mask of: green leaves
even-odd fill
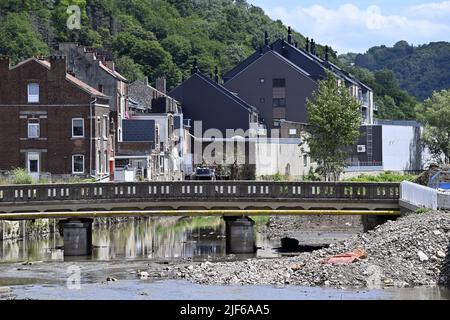
[[[431,98],[426,100],[423,104],[417,107],[417,113],[420,121],[425,124],[425,128],[423,136],[423,140],[430,150],[430,151],[440,163],[442,159],[446,163],[450,163],[450,90],[443,90],[438,92],[434,92]]]
[[[4,20],[0,20],[0,55],[5,55],[10,56],[12,64],[16,64],[21,60],[28,58],[32,56],[42,54],[44,55],[49,53],[47,45],[41,40],[40,36],[33,28],[30,22],[28,15],[24,13],[9,13]]]
[[[307,106],[309,117],[309,136],[307,140],[310,148],[311,157],[317,161],[319,165],[318,172],[327,180],[336,180],[343,169],[351,147],[356,143],[359,137],[359,127],[361,122],[360,103],[353,98],[345,86],[338,86],[336,77],[332,74],[328,72],[328,79],[320,82],[318,91],[314,93],[313,98],[307,102]]]

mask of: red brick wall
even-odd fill
[[[25,150],[41,150],[40,172],[49,172],[53,174],[72,174],[72,154],[85,154],[85,173],[89,175],[89,160],[90,152],[89,148],[90,134],[90,104],[92,100],[91,95],[66,80],[61,70],[50,70],[36,61],[31,61],[7,72],[0,72],[0,170],[8,170],[14,167],[26,167]],[[40,102],[36,104],[27,104],[27,83],[38,83],[40,87]],[[27,139],[28,118],[39,118],[41,139]],[[84,118],[85,137],[81,139],[72,139],[72,118]],[[93,116],[103,118],[103,115],[109,115],[109,108],[95,107],[93,111]],[[94,128],[93,134],[94,138],[103,134]],[[108,148],[108,143],[101,143],[101,151]],[[94,140],[92,144],[94,153],[96,145]],[[95,156],[93,158],[93,169],[95,169]],[[105,105],[105,100],[99,102]]]

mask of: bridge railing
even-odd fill
[[[61,184],[41,185],[18,185],[0,186],[0,202],[7,203],[62,201],[87,201],[125,199],[158,199],[162,200],[181,199],[233,199],[237,198],[266,199],[270,198],[277,199],[331,199],[354,200],[398,200],[400,192],[399,183],[346,183],[307,182],[217,181],[178,181],[176,182],[152,182],[118,183]]]

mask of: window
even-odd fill
[[[38,121],[39,120],[34,120],[30,119],[28,123],[28,138],[32,139],[35,138],[39,138],[40,136],[40,125]]]
[[[103,118],[103,138],[106,139],[108,138],[108,118],[109,117],[105,116]]]
[[[74,118],[76,119],[72,119],[72,137],[75,138],[80,138],[84,137],[84,119],[78,118]]]
[[[84,155],[73,155],[72,158],[72,173],[75,174],[83,174],[84,172]]]
[[[273,79],[273,87],[276,88],[282,88],[286,87],[286,80],[284,79]]]
[[[104,85],[100,84],[98,86],[98,91],[102,93],[103,93],[103,86]]]
[[[293,136],[291,135],[297,135],[297,129],[289,129],[289,135]]]
[[[308,165],[308,156],[307,155],[303,155],[303,159],[304,167],[307,167]]]
[[[273,107],[285,107],[286,105],[286,99],[284,98],[273,98]]]
[[[39,84],[34,83],[30,83],[29,85],[28,83],[28,103],[39,103]]]

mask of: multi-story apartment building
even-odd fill
[[[373,94],[371,89],[329,61],[328,55],[328,49],[323,59],[316,55],[314,42],[308,44],[307,49],[298,48],[292,41],[291,33],[288,37],[288,41],[280,39],[269,45],[267,32],[265,42],[261,48],[224,75],[224,87],[237,94],[244,100],[258,109],[268,128],[280,128],[283,121],[308,124],[308,117],[306,105],[307,99],[311,99],[314,92],[318,90],[318,81],[327,78],[327,71],[334,73],[341,84],[346,86],[351,94],[361,103],[361,115],[362,123],[372,124],[374,111]]]
[[[20,167],[25,168],[36,180],[44,173],[55,175],[75,175],[83,177],[100,177],[109,173],[110,169],[109,160],[112,152],[111,141],[109,134],[110,114],[109,97],[88,85],[67,72],[66,58],[62,56],[53,56],[49,59],[31,58],[11,67],[8,58],[0,57],[0,170],[9,170]]]
[[[98,53],[93,49],[78,45],[75,43],[59,43],[59,54],[67,56],[68,71],[87,84],[108,96],[111,97],[110,104],[110,117],[114,124],[116,132],[116,142],[122,141],[123,134],[122,123],[123,119],[128,118],[128,83],[127,79],[118,73],[115,69],[115,65],[113,61],[105,58],[106,56]]]

